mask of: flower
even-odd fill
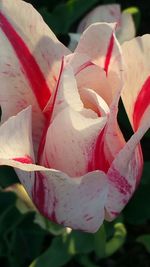
[[[77,29],[77,33],[69,33],[70,39],[69,47],[73,52],[75,48],[76,47],[79,40],[82,32],[89,26],[94,23],[99,22],[103,22],[112,23],[117,22],[116,29],[116,36],[120,43],[130,40],[135,37],[136,32],[134,22],[131,14],[124,11],[121,14],[120,5],[116,4],[111,4],[107,5],[100,5],[95,8],[91,11],[83,18],[79,24]]]
[[[149,47],[150,41],[149,35],[137,38],[125,43],[121,48],[114,34],[116,24],[97,23],[90,26],[83,34],[74,53],[62,45],[32,6],[20,0],[0,0],[0,42],[1,46],[0,55],[0,103],[2,111],[2,121],[0,129],[0,165],[8,165],[14,167],[19,178],[29,195],[40,212],[49,219],[65,226],[90,232],[95,232],[105,220],[112,220],[117,216],[132,196],[140,180],[143,163],[141,148],[139,143],[141,138],[149,127],[149,87],[150,81],[149,76],[150,68],[149,59],[150,51]],[[120,98],[120,93],[132,126],[135,132],[128,142],[125,141],[117,122],[118,102]]]

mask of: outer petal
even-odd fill
[[[32,103],[33,109],[33,126],[34,140],[38,142],[44,122],[44,118],[41,111],[45,106],[55,86],[58,72],[60,67],[58,63],[63,55],[68,53],[70,51],[61,44],[43,21],[41,17],[32,6],[20,0],[8,1],[10,0],[0,0],[0,44],[1,48],[0,57],[1,58],[0,65],[0,80],[1,84],[0,97],[0,104],[2,108],[2,121],[5,121],[9,116],[15,114]]]
[[[83,33],[76,49],[75,52],[80,53],[84,53],[86,54],[90,57],[92,62],[93,62],[103,69],[104,69],[111,88],[111,93],[113,98],[117,91],[121,89],[122,83],[122,59],[120,47],[118,42],[115,37],[114,32],[115,28],[115,24],[99,23],[97,23],[92,25]],[[108,90],[107,94],[109,95],[110,93]]]
[[[112,4],[108,5],[102,5],[98,6],[95,8],[90,12],[86,15],[80,23],[77,30],[78,33],[81,33],[92,24],[98,22],[106,22],[108,23],[117,22],[119,26],[120,25],[121,19],[121,15],[120,6],[116,4]]]
[[[116,34],[117,38],[121,44],[122,43],[125,41],[127,41],[133,39],[135,37],[136,33],[135,25],[131,14],[124,12],[123,12],[121,16],[121,22],[120,26],[117,31]]]
[[[149,106],[150,102],[150,60],[149,62],[150,54],[150,35],[145,35],[142,37],[138,37],[130,41],[125,43],[122,47],[124,60],[125,60],[124,83],[124,88],[122,94],[122,99],[130,121],[134,130],[137,130],[140,125],[141,127],[145,121],[149,122],[150,110]]]
[[[32,135],[31,128],[31,107],[29,107],[21,112],[16,116],[12,117],[7,121],[0,127],[0,158],[4,159],[9,161],[9,159],[19,160],[21,162],[26,163],[30,163],[34,162],[34,156],[33,151],[31,133]],[[26,174],[26,178],[18,169],[17,173],[23,185],[25,180],[29,181],[28,182],[26,187],[29,194],[31,194],[32,180],[29,173]],[[1,161],[1,165],[3,164]]]
[[[137,131],[120,151],[115,158],[110,167],[107,173],[109,181],[109,190],[106,207],[106,219],[112,219],[116,217],[127,203],[131,197],[135,189],[138,184],[141,177],[143,164],[143,160],[139,143],[141,139],[150,126],[150,122],[144,125]]]
[[[104,216],[104,208],[108,191],[107,177],[103,172],[97,171],[89,173],[84,176],[71,178],[62,172],[51,169],[44,168],[44,167],[31,164],[32,151],[31,136],[30,128],[29,110],[25,110],[16,116],[11,118],[4,124],[0,128],[0,165],[8,165],[17,168],[17,172],[21,181],[24,185],[27,191],[32,198],[37,207],[43,215],[56,222],[73,228],[91,232],[95,232],[103,222]],[[7,146],[6,139],[9,141]],[[13,130],[13,136],[12,133],[12,128]]]
[[[19,173],[21,174],[22,178],[19,177],[31,197],[31,190],[32,192],[32,200],[39,210],[44,216],[57,223],[75,229],[83,230],[89,232],[96,232],[99,228],[103,222],[104,218],[104,208],[108,192],[108,187],[107,176],[103,172],[99,171],[92,172],[80,177],[75,177],[71,178],[65,174],[61,172],[52,169],[48,169],[43,167],[32,164],[21,163],[13,160],[0,159],[0,165],[8,165],[20,169]],[[28,182],[28,177],[32,177],[32,184]],[[28,188],[30,184],[31,188]]]

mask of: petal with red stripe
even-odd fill
[[[79,177],[70,177],[66,174],[56,170],[44,168],[44,167],[32,164],[33,160],[33,154],[31,138],[31,115],[30,108],[21,112],[16,116],[12,117],[0,127],[0,165],[8,165],[14,167],[20,179],[36,206],[43,215],[56,222],[65,226],[68,226],[74,229],[78,229],[90,232],[96,232],[104,220],[104,208],[106,201],[108,190],[108,184],[107,177],[103,172],[99,171],[92,172]]]
[[[14,162],[19,162],[29,164],[34,163],[34,155],[32,143],[32,134],[31,107],[29,107],[17,114],[17,116],[10,117],[7,121],[0,126],[0,159],[1,157],[0,163],[1,165],[6,164],[4,161],[9,162],[10,158],[14,160]],[[34,174],[31,174],[31,177],[29,173],[26,174],[26,175],[21,172],[18,170],[16,171],[21,181],[26,187],[29,194],[31,195],[31,189],[33,181]]]
[[[121,90],[122,84],[122,58],[120,46],[114,34],[116,24],[100,23],[96,23],[92,25],[86,30],[85,30],[81,37],[75,52],[87,54],[91,60],[93,62],[104,70],[105,72],[111,88],[110,90],[107,90],[107,94],[113,95],[112,96],[111,102],[112,101],[115,95],[118,90]]]
[[[143,159],[141,149],[139,143],[141,139],[150,126],[150,123],[146,123],[142,126],[138,130],[130,139],[120,151],[116,156],[109,169],[108,170],[107,174],[109,182],[109,190],[106,207],[106,217],[108,220],[116,217],[127,203],[133,194],[136,187],[139,183],[141,177],[143,165]]]
[[[135,131],[145,123],[146,121],[149,122],[150,110],[150,80],[150,64],[149,60],[150,56],[150,35],[143,35],[145,36],[135,38],[131,41],[125,43],[122,47],[124,60],[125,60],[124,83],[124,87],[122,93],[122,99],[127,113],[132,126]]]
[[[1,49],[0,56],[1,60],[0,67],[0,82],[1,86],[0,95],[0,104],[2,108],[2,121],[5,121],[10,115],[14,115],[21,110],[31,104],[33,107],[33,129],[34,141],[38,143],[41,135],[41,131],[45,123],[45,119],[42,113],[42,111],[50,97],[51,93],[55,87],[60,65],[60,60],[63,55],[69,53],[69,50],[62,45],[44,22],[40,15],[37,12],[31,5],[19,0],[10,1],[6,0],[0,0],[0,41]]]

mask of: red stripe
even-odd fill
[[[55,92],[54,91],[53,100],[51,97],[52,102],[50,106],[48,107],[48,111],[47,109],[45,114],[49,117],[48,118],[47,123],[44,130],[43,131],[42,137],[40,143],[38,151],[38,161],[40,164],[41,159],[44,149],[46,138],[47,131],[51,121],[52,116],[54,109],[57,96],[60,82],[61,77],[64,66],[64,58],[62,58],[62,60],[59,76]]]
[[[45,210],[45,190],[44,181],[45,177],[39,172],[35,172],[35,178],[32,194],[33,201],[37,207],[40,212],[47,217],[47,212]]]
[[[104,147],[104,141],[105,127],[99,135],[97,139],[93,155],[92,160],[89,162],[88,167],[88,172],[96,170],[101,170],[105,172],[105,174],[108,170],[110,166],[110,164],[106,158],[105,156]]]
[[[76,72],[75,75],[75,76],[79,74],[80,72],[86,68],[91,66],[95,66],[95,64],[90,61],[88,61],[84,63],[78,67]]]
[[[106,73],[107,74],[110,62],[111,57],[114,44],[114,36],[112,33],[110,40],[106,55],[106,57],[104,65],[104,69]]]
[[[138,128],[141,120],[146,110],[150,104],[150,75],[147,80],[145,82],[137,97],[134,107],[133,116],[133,122],[134,130],[136,131]]]
[[[22,163],[28,164],[32,164],[33,162],[33,161],[30,156],[26,156],[24,157],[20,157],[12,158],[12,160]]]
[[[47,84],[45,78],[38,65],[35,59],[31,53],[29,49],[23,40],[15,30],[5,16],[0,12],[0,26],[2,30],[8,39],[12,46],[22,66],[26,76],[34,93],[37,100],[41,109],[42,110],[43,110],[49,99],[51,95],[50,90],[50,89]]]
[[[58,80],[56,87],[56,88],[53,99],[52,103],[49,110],[50,120],[50,122],[53,114],[54,109],[57,96],[60,82],[61,77],[63,69],[64,69],[64,58],[62,58],[61,66]]]
[[[33,188],[32,195],[33,201],[36,206],[42,215],[44,215],[44,216],[52,221],[57,223],[57,221],[55,211],[56,206],[58,202],[55,196],[53,199],[53,196],[54,192],[51,192],[51,190],[50,185],[48,189],[45,185],[47,183],[45,182],[46,178],[41,172],[35,172],[35,180]],[[49,197],[48,201],[51,202],[52,208],[51,214],[49,214],[49,212],[48,208],[49,208],[48,204],[46,201],[46,197],[47,193]]]
[[[119,171],[114,167],[116,166],[113,166],[113,163],[108,173],[107,174],[109,178],[109,179],[113,184],[113,186],[117,188],[117,189],[121,194],[126,195],[128,194],[130,197],[133,191],[133,188],[132,187],[127,180],[127,178],[121,175]]]

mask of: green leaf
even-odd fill
[[[0,219],[0,236],[6,235],[8,231],[10,231],[14,229],[18,224],[22,218],[22,216],[19,211],[18,211],[16,207],[12,206],[9,207],[1,214]]]
[[[82,232],[78,231],[72,231],[70,235],[68,237],[69,243],[68,241],[69,246],[69,250],[74,254],[81,253],[89,253],[93,251],[94,249],[94,235],[92,234]],[[73,249],[71,251],[71,245]]]
[[[76,260],[81,266],[86,267],[100,267],[100,265],[97,265],[91,261],[91,259],[87,256],[89,255],[80,255],[76,257]]]
[[[59,267],[63,266],[71,260],[72,255],[68,253],[68,244],[65,243],[62,236],[58,236],[53,239],[50,247],[38,258],[31,263],[29,267]]]
[[[89,1],[85,0],[70,0],[65,3],[60,4],[58,5],[54,8],[52,13],[50,13],[46,7],[43,7],[39,9],[39,11],[43,17],[45,21],[48,25],[55,33],[56,34],[64,34],[68,33],[69,30],[73,23],[74,23],[79,19],[88,11],[93,7],[93,5],[97,3],[99,1],[97,0],[93,0]]]
[[[18,183],[19,181],[17,176],[13,168],[12,167],[4,166],[0,166],[0,187],[3,187],[4,188],[9,186],[15,183]]]
[[[1,215],[3,211],[4,212],[8,207],[14,205],[14,207],[16,203],[16,199],[17,199],[15,194],[11,192],[4,192],[0,191],[0,211]]]
[[[131,224],[140,224],[145,223],[149,218],[150,220],[150,209],[148,203],[150,203],[150,184],[143,184],[141,183],[138,190],[135,193],[135,194],[132,199],[126,207],[123,212],[125,221]]]
[[[126,229],[123,223],[117,223],[115,224],[114,225],[114,234],[112,238],[106,242],[105,256],[108,257],[109,257],[115,253],[115,252],[121,248],[124,243],[126,239],[126,235],[127,235]]]
[[[137,238],[136,241],[142,244],[142,246],[143,244],[146,249],[149,254],[150,252],[150,235],[148,234],[146,235],[142,235]]]
[[[22,266],[23,263],[28,260],[29,262],[37,257],[41,252],[43,248],[45,237],[47,233],[36,224],[33,223],[34,217],[34,213],[32,212],[29,213],[22,216],[22,220],[21,222],[16,229],[12,232],[11,245],[11,252],[13,252],[13,257],[15,261],[19,263],[19,266]]]
[[[150,185],[150,161],[148,161],[144,163],[143,175],[142,176],[141,183],[144,185]]]
[[[66,231],[64,227],[54,223],[50,221],[44,217],[39,213],[37,212],[35,215],[35,217],[34,222],[40,226],[40,227],[54,235],[58,235],[62,234]]]
[[[96,254],[100,259],[105,257],[106,241],[106,236],[105,227],[103,224],[98,231],[94,234],[94,249]]]

